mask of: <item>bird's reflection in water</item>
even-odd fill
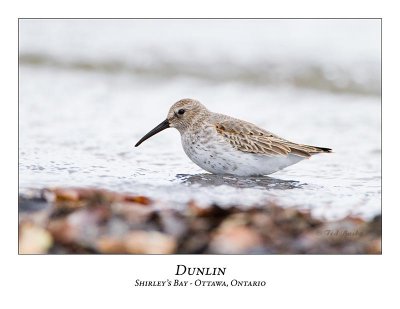
[[[307,183],[300,183],[299,181],[289,180],[285,180],[266,176],[244,177],[229,175],[219,175],[203,173],[204,174],[197,174],[193,175],[187,174],[177,174],[176,177],[184,184],[192,185],[209,186],[215,186],[226,185],[238,188],[262,188],[268,190],[285,190],[290,189],[301,188]]]

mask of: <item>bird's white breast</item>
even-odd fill
[[[219,174],[231,174],[240,176],[267,175],[275,172],[300,161],[305,158],[289,154],[286,156],[279,156],[279,157],[243,152],[232,147],[223,137],[219,135],[213,127],[208,127],[199,132],[186,132],[181,135],[182,145],[185,152],[190,159],[197,165],[210,173]]]

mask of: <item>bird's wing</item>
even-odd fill
[[[222,136],[235,148],[241,151],[246,152],[271,156],[285,156],[290,153],[302,157],[310,157],[312,154],[324,152],[330,152],[330,149],[325,151],[323,148],[293,143],[277,136],[250,123],[234,119],[225,119],[216,123],[215,126],[218,133]]]

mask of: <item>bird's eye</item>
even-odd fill
[[[183,109],[179,109],[178,112],[179,115],[183,115],[185,112],[185,110]]]

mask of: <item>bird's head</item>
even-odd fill
[[[135,147],[139,146],[140,144],[152,136],[168,128],[175,128],[182,133],[189,128],[193,124],[206,115],[208,111],[199,101],[191,99],[182,99],[172,105],[169,111],[166,119],[139,140]]]

